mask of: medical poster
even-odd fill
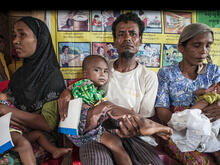
[[[50,11],[48,19],[53,42],[62,73],[67,81],[82,77],[81,67],[83,59],[88,55],[97,54],[104,56],[107,60],[114,59],[118,57],[117,51],[114,47],[111,27],[115,19],[122,13],[126,12],[128,11],[100,10],[76,10],[72,11],[62,10]],[[196,22],[205,23],[212,27],[215,34],[214,43],[212,46],[211,56],[214,63],[220,66],[220,43],[220,11],[190,11],[186,10],[164,11],[134,10],[130,10],[138,15],[144,23],[145,28],[143,34],[142,43],[136,56],[137,61],[156,73],[161,67],[171,65],[182,60],[182,56],[180,52],[178,52],[177,45],[180,34],[185,26]]]

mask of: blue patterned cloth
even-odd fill
[[[187,78],[182,75],[182,73],[179,68],[179,62],[178,64],[166,67],[161,68],[158,73],[159,86],[158,89],[157,97],[155,105],[155,107],[159,107],[168,108],[168,109],[172,106],[176,107],[177,106],[190,106],[194,105],[195,101],[195,95],[192,93],[198,89],[203,88],[207,88],[215,82],[219,82],[220,80],[220,71],[217,65],[211,64],[207,64],[207,68],[206,73],[202,74],[199,74],[195,80],[192,80]]]

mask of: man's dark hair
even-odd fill
[[[144,22],[140,19],[136,13],[134,13],[128,12],[130,13],[122,14],[118,17],[117,18],[113,23],[112,25],[112,29],[113,37],[116,38],[116,27],[118,23],[123,22],[127,23],[128,21],[132,21],[138,24],[139,30],[139,36],[141,36],[142,37],[144,29]]]

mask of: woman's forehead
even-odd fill
[[[205,42],[212,43],[213,41],[213,37],[211,33],[212,32],[203,32],[205,33],[200,33],[195,36],[191,39],[188,41],[194,42],[192,43],[199,42],[202,43],[200,42]]]
[[[30,29],[23,21],[19,21],[14,24],[14,29],[19,30],[28,29],[29,28]]]

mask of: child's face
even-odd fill
[[[103,85],[107,83],[108,79],[109,72],[108,70],[108,66],[106,62],[102,59],[98,59],[97,58],[96,63],[91,63],[88,67],[86,73],[86,78],[91,80],[94,83],[95,87],[103,86]]]

